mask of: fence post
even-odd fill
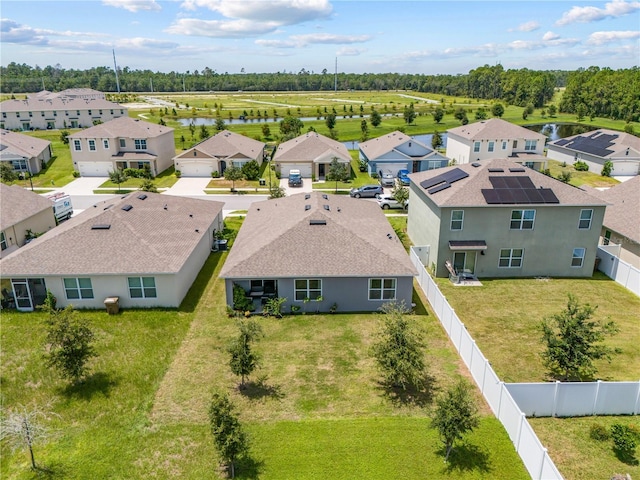
[[[521,420],[519,424],[517,436],[516,449],[517,452],[521,451],[520,450],[520,443],[521,435],[523,427],[523,423],[526,421],[526,417],[524,413],[520,411],[521,416]]]
[[[636,415],[639,413],[640,413],[640,381],[638,381],[638,387],[636,401],[633,414]]]
[[[500,386],[501,384],[500,391],[499,400],[497,412],[497,418],[500,422],[500,416],[502,400],[503,393],[504,389],[504,385],[505,385],[503,381],[500,381]]]
[[[556,380],[555,385],[553,403],[552,413],[552,417],[556,417],[557,403],[557,399],[559,386],[561,382]]]
[[[592,415],[596,415],[596,408],[599,395],[599,392],[602,381],[601,380],[597,380],[597,383],[595,395],[594,402],[593,401]]]
[[[538,480],[542,480],[542,476],[544,472],[544,467],[548,453],[547,449],[543,447],[542,450],[542,459],[538,476]]]
[[[487,367],[488,367],[489,362],[485,357],[485,365],[484,365],[482,381],[481,387],[481,391],[485,397],[486,399],[486,395],[484,395],[485,383]],[[639,385],[640,387],[640,383],[639,381]]]
[[[462,340],[465,329],[465,327],[464,323],[460,322],[461,327],[458,345],[457,349],[460,354],[461,352]]]

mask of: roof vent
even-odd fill
[[[110,229],[111,225],[109,224],[95,224],[90,228],[93,230],[106,230]]]
[[[168,205],[166,204],[164,204],[163,208],[164,210],[168,210]]]
[[[330,211],[330,206],[325,204],[324,206],[323,204],[323,208],[328,211]]]
[[[108,205],[102,209],[106,211],[107,210],[113,206],[113,204],[109,204],[111,205]]]
[[[326,225],[326,220],[321,219],[315,220],[311,219],[309,222],[310,225]]]
[[[527,171],[523,168],[517,167],[513,168],[509,168],[509,171],[513,173],[518,172],[523,172]]]
[[[311,205],[305,205],[305,211],[307,211],[311,209]]]
[[[475,162],[471,164],[473,167],[477,167],[476,168],[481,166],[481,164],[477,162]]]
[[[328,195],[326,194],[324,194],[322,195],[323,199],[328,200]]]
[[[141,194],[136,197],[141,200],[145,200],[147,197],[147,195],[145,194]]]
[[[120,208],[125,211],[130,211],[133,207],[131,206],[133,205],[128,204],[124,205],[124,206]]]
[[[193,218],[193,214],[189,214],[189,217],[192,218]]]
[[[309,194],[305,194],[305,200],[309,200],[311,195]]]
[[[504,169],[502,168],[488,168],[488,171],[492,173],[499,173],[504,172]]]

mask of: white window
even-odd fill
[[[4,250],[8,248],[8,246],[4,232],[0,232],[0,246],[1,250]]]
[[[535,216],[536,210],[513,210],[511,216],[510,229],[521,230],[531,230],[534,226]]]
[[[146,150],[147,146],[146,143],[146,139],[136,139],[134,140],[135,146],[135,150]]]
[[[103,148],[105,149],[109,149],[109,140],[107,139],[103,139]]]
[[[591,209],[583,209],[580,213],[579,225],[579,229],[590,229],[593,215],[593,210]]]
[[[537,147],[537,140],[526,140],[525,143],[525,151],[535,151]]]
[[[522,265],[524,250],[522,249],[501,249],[500,252],[499,264],[498,266],[502,268],[520,268]]]
[[[91,280],[90,278],[63,278],[66,297],[68,300],[81,299],[93,299],[94,297]]]
[[[125,148],[126,146],[126,139],[122,138],[120,138],[119,141],[120,148]]]
[[[495,143],[493,141],[489,141],[488,146],[488,152],[493,152],[494,150]]]
[[[502,150],[507,150],[507,141],[502,141]]]
[[[294,291],[295,301],[304,301],[305,299],[314,300],[322,296],[322,279],[295,279],[295,287]]]
[[[396,300],[396,288],[397,282],[396,278],[370,278],[369,281],[368,300]]]
[[[96,151],[96,143],[94,139],[89,139],[88,142],[89,151]]]
[[[157,296],[155,281],[155,277],[128,277],[128,282],[130,297],[133,298],[156,298]]]
[[[584,248],[574,248],[573,251],[571,265],[573,267],[582,267],[585,255],[586,249]]]
[[[473,151],[476,152],[480,152],[480,142],[474,142],[474,147]]]
[[[81,151],[81,141],[78,139],[74,139],[73,142],[74,151]]]
[[[451,213],[451,222],[450,229],[453,230],[462,230],[463,228],[464,211],[462,210],[453,210]]]

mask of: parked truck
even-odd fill
[[[73,208],[70,196],[62,192],[46,196],[51,200],[53,204],[54,214],[57,222],[61,222],[70,219],[73,213]]]

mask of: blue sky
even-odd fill
[[[607,2],[562,0],[544,1],[418,1],[248,0],[66,0],[2,0],[0,8],[0,63],[4,66],[11,62],[43,66],[60,64],[63,68],[113,67],[113,49],[120,67],[168,72],[202,71],[206,67],[221,73],[264,72],[334,71],[336,58],[339,72],[360,73],[384,73],[458,74],[486,64],[501,64],[507,69],[529,68],[536,70],[558,69],[571,70],[590,66],[627,68],[640,65],[640,0],[615,0]]]

